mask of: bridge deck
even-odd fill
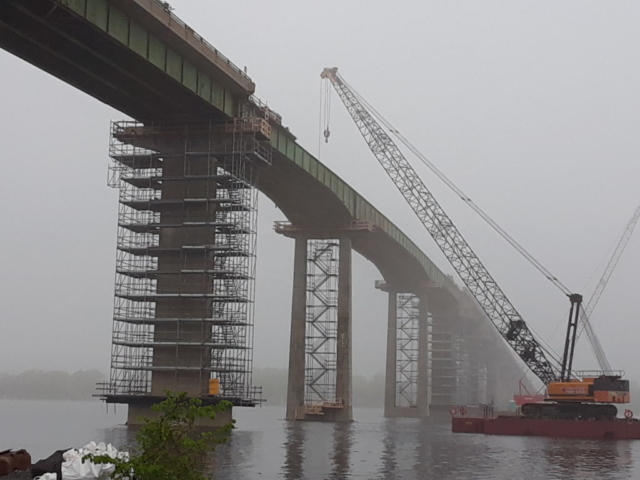
[[[130,116],[144,122],[191,121],[231,118],[244,108],[259,110],[261,106],[250,98],[255,86],[247,76],[214,48],[155,0],[4,0],[0,5],[0,46],[29,62]],[[388,282],[415,289],[430,283],[442,286],[453,298],[462,299],[461,292],[451,279],[437,268],[429,258],[410,238],[338,176],[298,144],[293,134],[281,124],[278,114],[268,111],[272,120],[272,145],[276,152],[272,166],[261,170],[256,186],[273,200],[293,223],[348,223],[354,221],[370,222],[377,227],[371,234],[358,236],[353,247],[375,264]]]

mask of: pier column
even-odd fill
[[[397,352],[397,292],[394,290],[389,290],[387,334],[386,355],[385,382],[384,417],[391,417],[395,416],[396,402],[396,374]]]
[[[420,370],[420,337],[421,333],[419,297],[412,293],[400,292],[398,288],[383,282],[376,282],[376,288],[389,293],[387,332],[386,364],[385,371],[385,394],[384,417],[418,418],[426,412],[420,408],[420,401],[424,401],[425,394],[419,391],[420,374],[428,383],[428,375],[424,369]],[[426,323],[422,329],[423,341],[428,338],[428,327]],[[427,351],[422,355],[429,355]]]
[[[344,404],[343,408],[337,411],[335,421],[353,421],[352,406],[352,243],[349,236],[341,236],[339,245],[338,290],[337,333],[336,398]]]
[[[371,231],[367,225],[328,226],[324,228],[317,225],[309,226],[276,222],[275,231],[295,239],[294,275],[286,419],[331,422],[347,422],[353,420],[352,392],[352,235]]]
[[[425,418],[429,416],[429,407],[430,403],[429,392],[429,318],[427,295],[423,294],[419,298],[418,335],[418,364],[417,387],[417,401],[418,417]]]
[[[306,321],[307,267],[307,238],[303,236],[296,236],[295,241],[294,269],[290,342],[286,419],[293,420],[304,418],[305,359]]]

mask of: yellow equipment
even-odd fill
[[[220,393],[220,380],[217,378],[213,378],[209,380],[209,395],[219,395]]]

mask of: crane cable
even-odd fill
[[[621,236],[600,280],[595,289],[586,307],[582,309],[580,317],[580,322],[578,326],[577,339],[581,337],[582,333],[586,332],[590,346],[600,366],[603,371],[611,371],[611,367],[603,348],[596,334],[591,321],[591,317],[601,296],[613,273],[633,233],[640,218],[640,204],[634,212],[631,218],[625,227]]]
[[[359,94],[337,73],[338,80],[348,88],[355,99],[359,102],[381,123],[390,131],[400,138],[403,144],[408,147],[428,166],[447,184],[451,188],[464,200],[469,198],[451,181],[412,145],[403,137],[399,133],[376,109]],[[524,252],[539,265],[546,277],[552,281],[565,294],[569,295],[570,290],[552,274],[539,262],[503,230],[502,230],[511,240],[512,245],[514,244],[520,247],[519,251]],[[559,356],[547,342],[529,326],[529,330],[538,338],[538,344],[542,351],[546,353],[556,364],[556,368],[560,363]],[[484,215],[483,218],[491,220],[489,216],[476,206]],[[495,228],[500,226],[493,222]],[[328,86],[331,81],[326,81]],[[475,205],[472,201],[469,205]]]
[[[595,308],[623,253],[626,248],[640,218],[640,204],[635,210],[631,218],[626,225],[622,234],[600,280],[593,293],[585,309],[585,313],[583,317],[588,322]],[[576,334],[579,339],[586,327],[586,322]]]
[[[354,95],[372,114],[375,118],[379,121],[411,151],[424,164],[458,196],[517,251],[555,286],[559,289],[566,295],[573,293],[570,289],[553,274],[539,261],[519,243],[494,220],[423,154],[387,120],[353,88],[344,79],[339,73],[336,73],[339,79],[351,90]]]
[[[376,119],[406,147],[444,183],[517,251],[555,286],[567,296],[573,292],[553,274],[546,267],[521,245],[423,154],[346,81],[337,71],[336,75],[342,83],[344,83],[358,101],[367,108]],[[601,344],[594,330],[589,318],[625,247],[640,217],[640,205],[636,210],[624,233],[608,266],[586,309],[581,307],[578,337],[586,330],[590,345],[600,365],[603,370],[611,370],[610,366]],[[325,126],[324,133],[326,143],[328,143],[330,132],[329,128],[330,118],[330,81],[326,83],[324,110]],[[557,361],[556,354],[550,346],[543,340],[549,350],[545,349],[549,355]]]
[[[323,111],[324,121],[324,129],[323,134],[325,139],[325,143],[328,143],[330,134],[330,130],[331,106],[331,87],[329,83],[325,82],[324,81],[325,85]]]

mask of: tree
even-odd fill
[[[88,455],[86,458],[95,463],[110,463],[115,465],[115,471],[110,475],[113,480],[133,479],[138,480],[205,480],[206,456],[219,444],[226,442],[231,431],[234,427],[234,420],[214,431],[203,431],[196,426],[198,419],[215,419],[218,413],[225,411],[233,405],[229,402],[223,401],[215,405],[203,406],[201,400],[196,398],[188,398],[186,393],[173,394],[167,390],[166,399],[151,408],[160,414],[156,419],[143,418],[143,425],[136,436],[137,447],[127,459],[114,459],[108,456],[100,456]]]

